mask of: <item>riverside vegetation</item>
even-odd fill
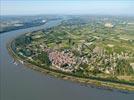
[[[88,79],[90,79],[118,84],[122,84],[130,86],[131,89],[134,90],[134,18],[130,17],[124,17],[104,16],[69,16],[69,18],[62,21],[60,25],[50,28],[32,32],[22,35],[14,40],[11,45],[12,49],[19,57],[32,64],[40,67],[46,69],[59,73],[72,76]]]

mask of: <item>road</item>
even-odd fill
[[[9,41],[22,34],[36,30],[42,29],[54,26],[60,23],[58,22],[60,21],[53,21],[46,23],[47,24],[41,26],[24,29],[16,30],[17,31],[12,31],[1,34],[0,35],[0,96],[1,100],[132,100],[133,97],[134,99],[134,93],[127,93],[129,94],[118,92],[120,91],[113,90],[115,91],[104,90],[106,89],[93,88],[90,86],[84,86],[77,83],[74,83],[72,82],[59,79],[48,76],[41,73],[33,70],[27,67],[20,63],[17,65],[13,63],[13,59],[9,54],[7,50],[6,45]]]

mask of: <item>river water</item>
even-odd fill
[[[130,100],[134,99],[134,93],[123,93],[116,90],[111,91],[104,89],[94,88],[90,86],[86,86],[76,83],[55,78],[54,78],[31,69],[19,63],[17,66],[14,64],[13,63],[13,59],[9,54],[7,50],[6,45],[10,40],[22,34],[36,30],[42,29],[54,26],[59,24],[61,22],[57,21],[51,21],[49,22],[48,22],[44,25],[41,26],[24,29],[20,29],[15,31],[5,32],[7,33],[0,34],[0,100]]]

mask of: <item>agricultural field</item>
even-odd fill
[[[125,17],[103,16],[96,16],[98,17],[90,16],[76,16],[74,17],[70,17],[67,19],[62,21],[60,25],[50,28],[38,31],[25,34],[16,39],[14,43],[14,51],[20,56],[26,59],[31,62],[33,62],[40,66],[44,68],[48,68],[71,74],[72,75],[83,77],[92,77],[117,81],[132,83],[134,83],[134,23],[134,19],[130,17]]]

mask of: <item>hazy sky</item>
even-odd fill
[[[1,10],[1,15],[23,15],[40,14],[102,14],[119,15],[134,15],[134,0],[0,0]]]

